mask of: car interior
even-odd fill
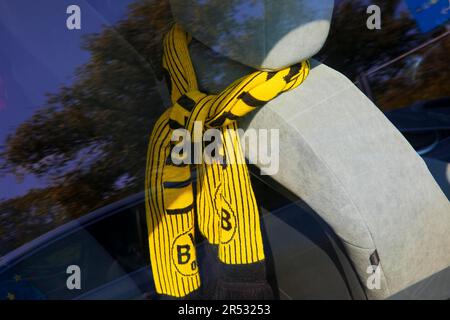
[[[189,48],[201,90],[213,93],[220,92],[232,82],[255,69],[273,71],[306,59],[311,61],[310,74],[303,85],[278,97],[238,124],[246,130],[279,130],[279,170],[273,175],[264,175],[265,163],[258,160],[249,167],[253,187],[260,210],[268,280],[276,300],[337,299],[342,300],[421,299],[450,299],[450,123],[448,98],[418,102],[406,108],[382,112],[377,104],[343,73],[315,59],[329,36],[335,0],[259,0],[255,2],[243,0],[169,0],[174,19],[194,37]],[[149,254],[144,193],[140,192],[113,201],[36,238],[30,245],[13,250],[0,261],[0,293],[15,290],[25,299],[162,299],[155,291]],[[218,276],[215,264],[202,236],[196,236],[199,266],[203,291],[215,285]],[[82,289],[67,291],[67,265],[79,265],[83,275]],[[238,5],[252,7],[251,16],[243,18],[228,11]],[[162,88],[162,101],[168,101],[167,88]]]

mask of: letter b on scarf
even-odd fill
[[[193,234],[193,230],[189,231],[180,235],[174,240],[172,250],[172,258],[178,272],[186,276],[192,275],[197,272],[197,265],[195,247]]]

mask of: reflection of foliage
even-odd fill
[[[0,254],[54,227],[114,200],[142,190],[147,141],[153,122],[163,109],[153,71],[160,76],[161,39],[171,20],[168,0],[142,0],[131,6],[128,18],[96,35],[86,38],[85,47],[91,54],[91,61],[77,70],[77,80],[71,87],[62,87],[58,93],[49,95],[47,104],[30,119],[22,124],[8,140],[1,158],[4,162],[3,171],[14,172],[18,175],[30,173],[46,178],[49,182],[48,188],[29,191],[26,195],[3,201],[0,205]],[[318,56],[319,60],[344,73],[353,81],[359,73],[390,60],[423,42],[431,35],[421,35],[408,15],[397,11],[400,0],[384,1],[380,4],[382,11],[382,29],[373,31],[366,29],[366,15],[367,0],[341,0],[335,8],[331,32],[325,47]],[[371,78],[375,93],[383,92],[379,101],[384,108],[404,105],[415,99],[431,98],[441,95],[449,95],[448,73],[439,71],[448,69],[449,39],[431,52],[424,61],[429,61],[433,69],[418,70],[417,77],[423,81],[420,87],[410,86],[400,71],[402,64],[396,64]],[[231,12],[226,19],[234,19],[233,14],[236,10],[229,1],[222,1],[223,10]],[[240,22],[245,30],[257,22],[257,17],[250,16]],[[244,38],[253,35],[241,34]]]
[[[411,66],[402,62],[403,69],[387,81],[379,80],[374,82],[373,91],[378,98],[377,102],[386,110],[403,107],[420,100],[430,100],[443,97],[450,97],[450,73],[447,71],[450,64],[450,59],[449,55],[450,49],[450,36],[447,36],[438,43],[419,51],[419,63]]]
[[[434,36],[443,32],[444,27],[435,31],[433,35],[419,33],[414,22],[406,11],[397,10],[401,0],[384,1],[377,5],[381,7],[382,28],[378,30],[368,30],[366,26],[366,20],[368,16],[366,12],[367,1],[341,0],[334,12],[331,31],[326,44],[319,54],[318,59],[347,75],[350,79],[355,80],[358,74],[397,57]],[[403,71],[409,67],[403,63],[395,63],[371,76],[370,80],[378,106],[384,110],[405,106],[419,99],[430,99],[450,95],[448,83],[450,75],[447,71],[449,65],[448,46],[449,36],[438,46],[422,50],[419,54],[423,54],[430,50],[434,51],[421,63],[422,67],[418,68],[415,81],[405,77]]]
[[[58,93],[49,95],[46,105],[30,119],[22,124],[12,136],[8,137],[5,151],[2,155],[3,171],[19,174],[32,173],[47,179],[50,185],[47,189],[31,190],[24,196],[4,201],[0,206],[0,239],[9,241],[0,245],[3,252],[18,244],[31,239],[37,235],[71,219],[123,196],[142,190],[145,167],[147,140],[153,122],[163,110],[154,72],[160,73],[159,64],[161,53],[161,37],[170,23],[170,12],[167,1],[141,1],[130,6],[129,17],[115,26],[106,28],[100,33],[86,38],[84,46],[91,54],[91,60],[76,71],[77,79],[71,87],[62,87]]]
[[[365,1],[343,0],[334,10],[332,23],[330,34],[324,47],[319,54],[320,60],[338,70],[345,73],[349,78],[354,79],[357,74],[370,68],[371,66],[385,62],[403,53],[418,43],[418,37],[415,31],[415,24],[406,13],[396,18],[396,10],[401,0],[384,1],[379,5],[381,9],[382,27],[380,30],[369,30],[366,25],[367,15],[366,10],[368,5]]]

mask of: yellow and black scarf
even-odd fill
[[[146,207],[150,254],[155,286],[158,293],[176,297],[183,297],[199,288],[200,282],[194,236],[194,226],[198,225],[200,231],[211,244],[218,245],[218,259],[225,264],[249,264],[264,260],[264,253],[261,234],[259,213],[239,139],[236,120],[261,107],[280,94],[299,86],[308,75],[310,66],[308,60],[276,72],[257,71],[234,82],[218,95],[208,95],[199,91],[195,73],[189,54],[188,47],[191,37],[176,23],[164,39],[163,66],[170,76],[171,99],[174,104],[156,122],[151,136],[148,150],[145,188],[146,192]],[[210,128],[221,129],[222,140],[220,153],[225,162],[215,160],[198,164],[187,164],[187,154],[174,154],[173,148],[176,143],[199,143],[203,145],[202,139],[204,131]],[[177,141],[171,141],[173,133],[180,128],[187,130],[194,138],[190,141],[185,137]],[[200,133],[196,128],[196,124],[201,123]]]

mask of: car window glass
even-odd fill
[[[98,288],[148,265],[147,258],[146,242],[145,232],[140,221],[139,212],[143,208],[139,208],[128,209],[106,218],[101,221],[81,229],[73,234],[62,237],[53,243],[35,251],[31,256],[25,258],[6,273],[1,276],[2,288],[22,299],[41,297],[49,299],[64,299],[76,297],[93,289]],[[69,266],[76,266],[80,268],[80,277],[81,289],[71,290],[66,284],[71,273],[66,272]],[[22,289],[26,287],[26,292]]]

